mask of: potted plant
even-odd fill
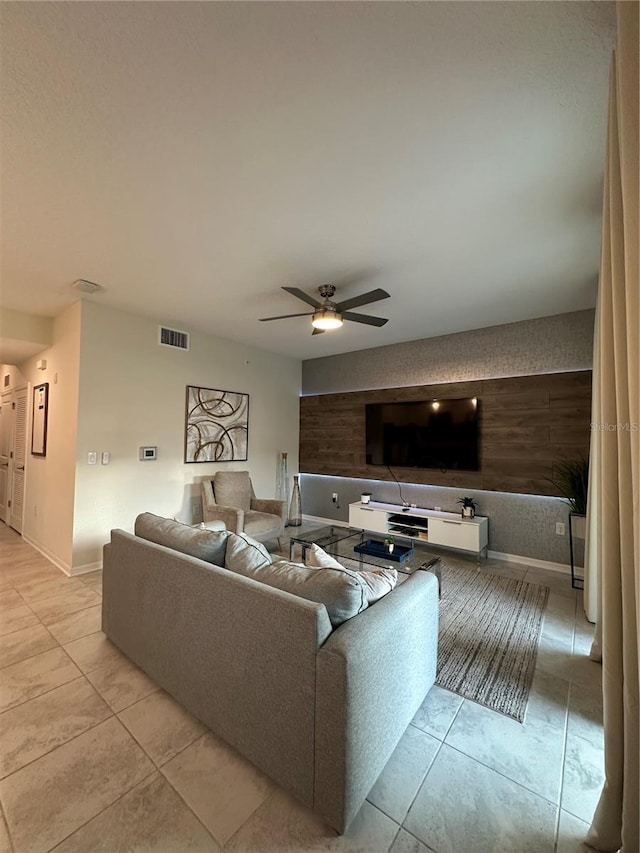
[[[364,504],[368,504],[370,501],[373,493],[364,491],[361,494],[361,503]]]
[[[587,502],[589,467],[588,457],[582,455],[576,459],[570,460],[563,460],[554,464],[551,471],[551,476],[546,478],[561,495],[569,507],[572,514],[579,517],[578,523],[573,525],[575,535],[584,538],[585,524],[584,520],[587,512]]]
[[[477,507],[476,503],[472,497],[462,497],[457,503],[461,504],[461,513],[463,518],[473,518]]]
[[[390,537],[385,537],[384,541],[384,545],[388,553],[392,554],[394,549],[395,541],[393,536],[388,536]]]

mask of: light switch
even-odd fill
[[[93,451],[89,451],[87,455],[87,463],[90,465],[96,465],[97,463],[97,452]]]
[[[101,461],[102,465],[108,465],[110,462],[110,452],[108,451],[103,451],[101,455]]]

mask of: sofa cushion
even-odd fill
[[[271,557],[264,546],[245,533],[229,533],[227,540],[224,567],[241,574],[250,574],[254,570],[272,563]]]
[[[136,536],[191,556],[196,557],[219,566],[224,566],[226,543],[229,533],[225,530],[210,530],[194,527],[149,513],[143,513],[136,518],[134,530]]]
[[[372,605],[393,589],[397,585],[398,573],[396,569],[376,569],[357,571],[367,586],[367,596],[368,604]],[[344,568],[335,558],[328,554],[314,542],[307,551],[306,561],[308,566],[316,568]]]
[[[332,625],[336,627],[367,608],[367,586],[358,573],[342,567],[319,570],[284,560],[278,560],[271,564],[240,569],[239,572],[263,583],[306,599],[325,605]]]
[[[216,473],[213,483],[214,494],[216,503],[222,506],[227,506],[239,508],[245,511],[250,510],[252,494],[251,483],[248,471],[231,471]]]

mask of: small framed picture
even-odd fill
[[[33,409],[32,430],[31,455],[46,457],[48,410],[48,399],[49,383],[44,383],[34,387],[33,392]]]

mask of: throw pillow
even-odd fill
[[[396,569],[377,569],[358,572],[368,587],[367,595],[368,599],[368,604],[372,605],[394,589],[397,584],[398,578],[398,573]]]
[[[240,573],[247,575],[260,582],[309,600],[325,605],[332,625],[336,627],[367,608],[367,586],[358,573],[341,567],[320,570],[282,560],[249,570],[240,570]]]
[[[376,569],[357,572],[367,585],[367,604],[372,605],[393,589],[397,585],[398,573],[396,569]],[[338,561],[314,543],[307,551],[307,566],[321,568],[344,568]]]
[[[134,532],[136,536],[203,560],[221,567],[224,566],[226,540],[229,534],[226,530],[216,531],[194,527],[149,513],[143,513],[136,518]]]
[[[226,543],[226,551],[224,567],[228,569],[252,577],[255,570],[271,564],[272,559],[264,545],[244,533],[229,533]]]

